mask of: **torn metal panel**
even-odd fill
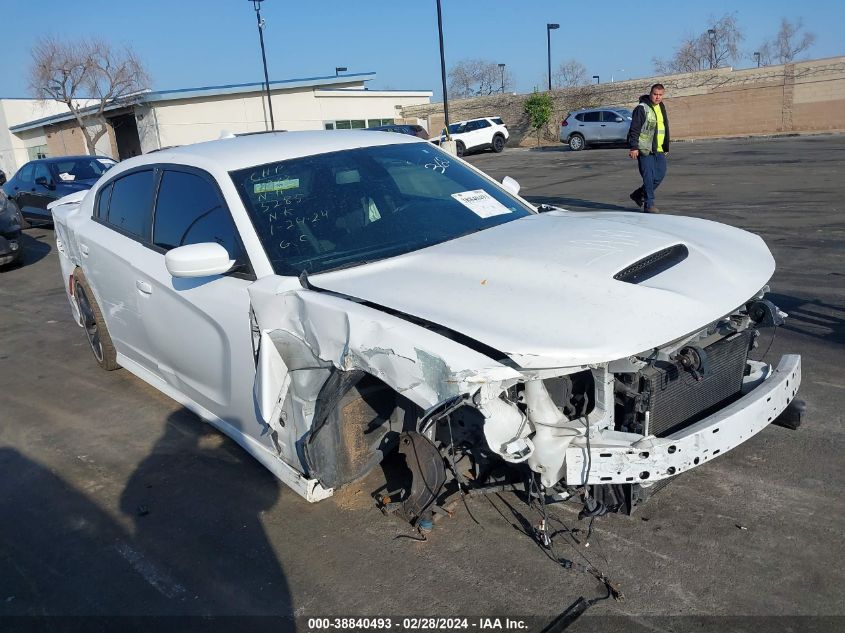
[[[477,391],[481,385],[493,385],[496,393],[518,381],[521,376],[517,371],[422,327],[349,300],[330,295],[301,289],[276,294],[277,284],[271,279],[256,282],[248,290],[259,326],[268,336],[291,371],[298,369],[294,359],[309,353],[323,363],[329,363],[343,371],[359,369],[380,379],[419,406],[426,409],[452,396]],[[261,381],[270,381],[267,385],[256,385],[257,393],[264,394],[277,389],[281,400],[286,386],[281,379],[262,374]],[[262,345],[261,355],[267,352]]]

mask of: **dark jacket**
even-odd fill
[[[632,120],[627,139],[628,147],[633,150],[638,149],[639,136],[645,121],[645,114],[642,108],[638,106],[633,111]],[[669,152],[670,136],[668,114],[662,101],[659,106],[662,113],[665,129],[664,140],[662,150],[667,153]],[[646,107],[652,107],[651,100],[649,95],[644,95],[639,98],[639,103],[644,103]],[[652,148],[653,153],[657,151],[657,135],[655,132]]]

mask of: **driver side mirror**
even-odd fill
[[[506,190],[514,195],[518,195],[521,187],[517,181],[511,177],[507,176],[502,179],[502,185]]]
[[[172,249],[165,254],[165,262],[167,270],[174,278],[191,278],[220,275],[230,271],[235,264],[224,247],[216,242],[203,243],[186,245]]]
[[[41,176],[41,177],[36,178],[35,183],[49,189],[53,189],[54,187],[53,183],[45,177]]]
[[[623,118],[619,116],[618,115],[615,119],[616,123],[623,122]]]

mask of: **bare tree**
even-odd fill
[[[513,84],[513,76],[507,68],[500,68],[498,64],[489,60],[475,59],[467,59],[459,62],[452,67],[448,73],[449,81],[449,96],[456,98],[465,98],[477,96],[486,96],[497,93],[512,90]]]
[[[685,38],[669,59],[652,58],[657,73],[666,74],[688,72],[724,67],[741,59],[740,44],[745,37],[738,23],[736,14],[729,13],[716,20],[712,18],[708,21],[713,25],[697,35],[690,35]]]
[[[107,42],[97,39],[67,42],[51,38],[38,40],[31,52],[32,61],[29,73],[29,83],[32,94],[38,98],[55,100],[65,104],[71,112],[84,136],[89,154],[94,154],[97,141],[107,132],[106,107],[118,100],[124,99],[127,103],[131,102],[131,97],[149,87],[150,79],[140,60],[131,48],[115,49]]]
[[[561,63],[553,74],[553,86],[556,88],[567,88],[587,84],[587,69],[583,64],[573,58],[568,61]]]
[[[779,31],[773,38],[764,42],[759,49],[761,65],[784,64],[793,62],[798,55],[811,47],[815,43],[816,35],[811,32],[803,32],[803,20],[799,18],[793,22],[783,17]]]

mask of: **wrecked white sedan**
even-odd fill
[[[707,220],[628,213],[581,213],[535,208],[520,197],[514,180],[503,185],[425,141],[395,134],[350,131],[259,134],[170,149],[120,162],[89,191],[59,201],[52,207],[63,276],[74,317],[85,330],[98,363],[106,370],[121,366],[184,405],[231,437],[307,500],[316,501],[365,474],[392,452],[404,455],[413,480],[394,501],[411,521],[421,520],[445,491],[497,485],[526,476],[558,499],[587,491],[607,509],[628,511],[662,481],[723,454],[764,429],[793,400],[801,380],[799,355],[785,355],[775,367],[748,358],[762,327],[776,326],[785,315],[763,297],[775,263],[763,240],[752,234]]]

